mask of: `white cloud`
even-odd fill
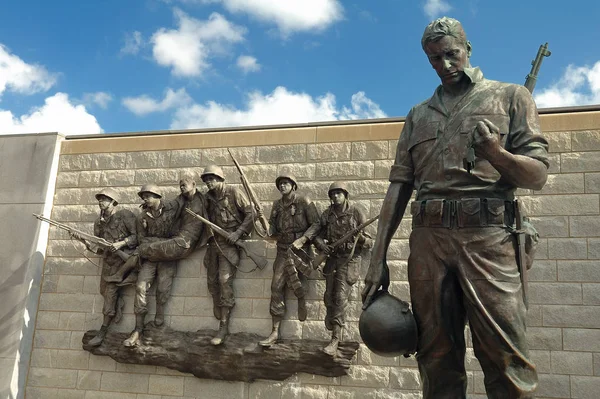
[[[28,64],[16,55],[12,54],[4,45],[0,44],[0,97],[5,90],[9,90],[23,94],[32,94],[49,90],[56,82],[56,75],[50,73],[42,66],[34,64]]]
[[[162,28],[153,34],[151,41],[153,45],[153,55],[156,62],[160,65],[172,68],[172,73],[177,76],[194,77],[200,76],[209,66],[209,57],[226,54],[231,44],[243,41],[247,29],[229,22],[224,16],[213,12],[205,22],[191,17],[179,9],[175,9],[174,13],[177,20],[178,29],[168,29]]]
[[[566,71],[558,82],[538,92],[535,96],[536,105],[540,108],[570,106],[596,104],[600,104],[600,61],[598,61],[591,67],[587,66],[577,67],[573,65],[567,66]]]
[[[144,44],[144,39],[143,41],[142,34],[138,31],[133,31],[135,32],[125,34],[125,43],[119,52],[123,55],[136,55]]]
[[[67,135],[72,134],[91,134],[103,132],[95,117],[87,112],[85,106],[81,105],[75,105],[70,101],[67,94],[59,92],[52,96],[45,99],[44,105],[34,108],[27,114],[22,115],[18,117],[14,116],[11,111],[0,109],[0,134],[27,133],[52,132],[59,132]]]
[[[284,36],[294,32],[305,31],[311,32],[324,30],[334,23],[343,19],[344,9],[339,0],[162,0],[168,3],[175,1],[188,4],[194,3],[199,4],[222,3],[227,10],[233,13],[244,13],[261,21],[275,24]]]
[[[179,129],[209,127],[222,127],[298,123],[347,119],[382,117],[386,116],[376,103],[366,97],[363,91],[352,95],[351,109],[344,107],[340,110],[336,106],[336,100],[334,95],[330,93],[314,98],[305,93],[297,93],[280,86],[275,89],[272,93],[265,95],[258,91],[249,93],[244,109],[238,109],[232,106],[210,101],[203,104],[194,104],[177,110],[171,125],[172,129]]]
[[[261,65],[258,63],[256,58],[252,56],[244,55],[242,55],[238,57],[237,62],[237,66],[245,73],[253,72],[257,72],[261,70]]]
[[[112,101],[114,97],[108,93],[99,91],[101,92],[88,93],[84,93],[83,97],[82,102],[87,105],[96,105],[105,110],[108,106],[108,103]]]
[[[451,5],[447,1],[443,0],[425,0],[424,11],[428,18],[434,19],[446,13],[452,9]]]
[[[184,88],[174,91],[169,87],[165,92],[164,98],[160,101],[158,101],[146,95],[135,97],[127,97],[122,100],[122,104],[133,113],[140,116],[155,112],[162,112],[175,107],[182,107],[192,102],[192,100]]]

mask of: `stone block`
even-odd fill
[[[60,349],[69,349],[71,332],[68,331],[40,330],[37,330],[34,339],[34,347],[37,348]]]
[[[587,240],[584,238],[548,238],[548,259],[587,259]]]
[[[49,329],[58,329],[59,319],[60,312],[44,311],[38,311],[36,322],[36,329],[46,330]]]
[[[258,163],[280,163],[299,162],[303,162],[306,160],[307,152],[306,145],[302,144],[296,144],[294,145],[285,145],[265,146],[257,147],[256,151],[257,151],[256,159]]]
[[[380,180],[363,180],[361,181],[352,181],[348,182],[348,189],[352,194],[354,199],[380,198],[386,195],[390,182],[386,181]]]
[[[582,283],[583,293],[583,305],[600,305],[600,284],[596,283]]]
[[[177,186],[179,181],[179,174],[177,170],[173,169],[140,169],[135,171],[135,185],[143,185],[149,183],[153,183],[159,185],[168,185]]]
[[[81,171],[80,174],[79,183],[79,187],[98,187],[100,186],[102,171]]]
[[[359,179],[369,179],[373,177],[374,171],[374,165],[372,161],[353,161],[351,162],[334,162],[318,163],[316,167],[316,178],[319,179],[336,180]]]
[[[141,152],[133,152],[127,153],[126,158],[126,162],[125,169],[137,169],[160,168],[166,168],[169,166],[170,158],[170,151],[143,151]]]
[[[83,289],[84,276],[72,276],[66,275],[64,276],[60,276],[58,281],[57,290],[58,293],[82,293]]]
[[[529,282],[542,282],[557,281],[557,260],[536,260],[533,265],[529,272]]]
[[[243,382],[234,382],[214,380],[202,379],[194,377],[184,377],[184,396],[197,397],[201,396],[202,398],[211,399],[242,398],[245,391]]]
[[[584,183],[584,173],[570,173],[568,174],[549,174],[547,181],[542,190],[534,192],[537,194],[566,194],[583,193],[585,192]]]
[[[94,296],[87,294],[69,294],[47,293],[42,293],[39,304],[39,310],[61,311],[88,312],[93,308]]]
[[[572,151],[596,151],[600,150],[600,130],[593,130],[591,131],[576,131],[571,133],[572,139]]]
[[[600,236],[600,216],[571,216],[569,225],[570,227],[570,235],[573,237],[596,237]]]
[[[558,374],[581,375],[593,375],[593,358],[592,353],[581,352],[552,351],[551,355],[552,373]]]
[[[391,368],[390,371],[390,387],[405,390],[416,390],[421,389],[421,382],[419,374],[419,371],[415,369]]]
[[[158,395],[183,396],[184,391],[184,377],[178,376],[173,376],[151,375],[149,381],[149,392]]]
[[[556,195],[534,196],[523,196],[521,199],[524,209],[526,215],[532,216],[561,215],[597,215],[599,211],[600,202],[597,194],[580,194],[578,195]]]
[[[562,329],[558,328],[538,327],[529,327],[527,330],[527,341],[530,349],[535,350],[562,350]]]
[[[391,241],[388,249],[388,253],[387,257],[391,260],[407,260],[410,252],[409,243],[407,239],[395,239]]]
[[[376,160],[374,166],[374,178],[377,179],[388,179],[393,164],[393,160],[385,159],[387,160]]]
[[[278,175],[277,171],[278,169],[278,165],[245,165],[241,167],[248,180],[252,183],[258,182],[265,183],[270,183],[274,184],[275,180]],[[226,177],[226,181],[235,182],[240,182],[240,175],[236,167],[228,167],[227,169],[231,168],[231,173],[225,172]]]
[[[585,173],[585,192],[588,193],[600,193],[600,173]]]
[[[121,170],[125,169],[126,165],[126,153],[114,153],[105,153],[91,154],[92,158],[91,169],[114,169]]]
[[[62,275],[66,274],[77,275],[87,275],[94,276],[99,275],[100,272],[98,267],[86,259],[78,258],[59,257],[47,256],[44,273],[46,275]],[[100,259],[91,257],[91,260],[98,264]]]
[[[86,170],[91,168],[92,160],[92,155],[88,154],[79,154],[75,155],[61,155],[59,162],[59,171],[67,171]]]
[[[109,170],[103,171],[100,180],[100,187],[130,186],[134,184],[135,180],[136,170],[123,169],[121,170]]]
[[[277,176],[284,174],[290,173],[296,177],[300,181],[306,180],[307,181],[311,181],[315,179],[316,167],[315,163],[303,164],[299,163],[297,164],[283,164],[277,165]],[[275,178],[271,181],[274,183]]]
[[[530,357],[532,361],[535,365],[538,373],[552,373],[551,364],[551,360],[550,351],[540,350],[530,350]]]
[[[85,324],[85,313],[79,312],[61,312],[59,318],[58,328],[63,330],[74,331],[83,331]]]
[[[203,159],[202,157],[203,165],[207,166],[211,164],[222,165],[234,165],[233,161],[226,148],[207,148],[202,150]],[[231,147],[229,149],[233,155],[240,164],[250,164],[255,163],[256,151],[256,147]]]
[[[581,152],[565,153],[561,154],[561,173],[586,172],[596,172],[600,171],[600,151],[596,151],[592,152]]]
[[[347,142],[341,143],[331,143],[309,144],[307,146],[307,161],[326,161],[347,160],[351,160],[351,143]]]
[[[599,376],[600,376],[600,353],[594,353],[593,355],[593,359],[594,375]]]
[[[561,154],[551,154],[548,156],[549,166],[547,173],[560,173],[561,171]]]
[[[328,377],[306,373],[298,373],[298,378],[302,384],[306,384],[333,385],[340,385],[340,377]]]
[[[77,388],[81,390],[100,390],[100,383],[102,374],[100,371],[80,370],[79,369],[78,374]]]
[[[41,292],[48,293],[55,293],[57,289],[59,277],[58,275],[47,275],[43,277],[42,286]]]
[[[365,160],[386,159],[389,153],[389,145],[388,141],[367,141],[363,142],[352,142],[352,151],[351,156],[353,160]]]
[[[563,328],[563,349],[567,351],[581,351],[590,352],[588,351],[600,352],[600,330],[596,329],[591,329],[567,328]]]
[[[61,172],[57,174],[56,185],[57,188],[73,188],[78,187],[79,178],[80,172]]]
[[[116,371],[116,361],[109,357],[105,356],[90,356],[88,370],[107,371]]]
[[[571,376],[571,394],[573,398],[590,399],[597,399],[600,391],[600,377]]]
[[[544,216],[540,217],[534,217],[530,218],[531,222],[534,226],[540,235],[540,236],[548,238],[551,237],[569,237],[569,217],[565,216]]]
[[[548,151],[553,153],[570,152],[571,150],[571,132],[544,132],[544,136],[547,140],[549,145]]]
[[[169,167],[195,167],[203,165],[202,160],[202,149],[187,149],[183,150],[172,150],[171,154]]]
[[[539,380],[538,387],[535,393],[536,397],[557,398],[570,398],[570,381],[569,376],[565,375],[547,374],[539,374],[538,377]]]
[[[28,385],[35,387],[44,387],[67,388],[75,388],[77,383],[77,370],[56,369],[50,368],[39,368],[33,367],[29,369],[28,380]]]
[[[88,369],[88,365],[90,356],[91,353],[81,350],[58,350],[52,354],[52,367],[60,369],[62,368],[67,369]]]
[[[555,305],[543,306],[543,318],[544,326],[571,328],[600,328],[600,307],[596,306]]]
[[[575,283],[553,283],[531,282],[529,286],[529,301],[533,304],[549,305],[556,304],[571,305],[578,304],[582,304],[582,289],[581,284]]]
[[[357,353],[357,361],[359,365],[364,365],[366,366],[371,365],[380,366],[399,367],[399,357],[386,357],[377,355],[369,350],[362,342]],[[394,385],[390,380],[392,388]],[[391,375],[391,381],[393,378]]]
[[[308,320],[302,323],[302,339],[316,339],[324,341],[328,341],[331,337],[331,333],[327,329],[322,321],[316,321]]]
[[[139,399],[139,395],[133,393],[113,392],[91,391],[87,391],[86,394],[85,399]]]
[[[390,383],[390,367],[372,366],[363,366],[355,365],[350,367],[347,376],[341,376],[342,385],[361,387],[366,387],[379,388],[388,387]]]
[[[565,261],[557,261],[558,273],[558,281],[577,282],[600,282],[600,268],[597,261]]]
[[[390,272],[390,281],[407,281],[408,276],[407,267],[408,269],[407,261],[399,260],[393,261],[387,261]]]
[[[155,374],[157,367],[151,365],[133,364],[129,364],[121,363],[117,362],[117,366],[116,371],[124,373],[143,374]]]
[[[112,391],[128,393],[148,393],[149,379],[149,375],[133,374],[128,374],[107,372],[103,372],[101,379],[101,390],[106,391]]]

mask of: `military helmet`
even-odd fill
[[[408,303],[393,296],[386,291],[378,291],[374,296],[373,300],[370,306],[362,312],[359,321],[359,330],[362,340],[371,351],[381,356],[394,357],[402,355],[407,356],[415,352],[417,345],[417,325]]]
[[[159,187],[157,185],[153,184],[146,184],[144,185],[143,185],[138,193],[138,195],[141,199],[143,193],[148,192],[156,195],[160,198],[162,198]]]
[[[336,190],[340,190],[344,193],[346,198],[350,197],[349,196],[348,190],[346,185],[344,182],[336,181],[331,184],[328,190],[328,197],[332,197],[331,196],[332,191]]]
[[[283,173],[276,178],[275,183],[276,186],[279,190],[279,185],[281,180],[283,179],[287,179],[291,181],[292,182],[293,190],[297,190],[297,180],[295,176],[291,174],[287,173]]]
[[[216,165],[208,165],[204,170],[201,175],[201,179],[204,180],[205,177],[209,175],[213,175],[225,180],[224,174],[222,168]]]
[[[105,188],[98,192],[95,196],[96,200],[100,200],[100,196],[105,196],[109,198],[114,201],[116,206],[119,202],[119,196],[117,192],[114,189],[110,188]]]

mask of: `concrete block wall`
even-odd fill
[[[67,140],[63,145],[52,216],[58,220],[89,231],[98,212],[94,194],[106,185],[116,188],[122,195],[122,206],[137,211],[139,186],[156,181],[169,197],[176,195],[178,178],[185,173],[199,174],[206,164],[222,164],[228,182],[238,184],[238,176],[225,148],[231,148],[268,212],[272,200],[279,197],[273,181],[280,172],[292,169],[299,179],[300,191],[314,199],[320,212],[328,205],[327,186],[334,180],[348,181],[351,199],[372,216],[377,214],[388,186],[387,179],[402,121],[376,121],[367,123],[321,125],[244,131],[192,132]],[[519,195],[543,238],[530,277],[530,309],[528,319],[530,348],[540,374],[539,398],[596,398],[600,388],[600,155],[600,112],[542,115],[542,126],[550,143],[551,167],[547,186],[537,193],[522,189]],[[109,358],[91,355],[80,347],[84,331],[100,327],[102,299],[98,292],[100,270],[83,256],[83,246],[74,246],[65,234],[51,228],[27,387],[27,398],[124,398],[128,399],[175,398],[420,398],[420,381],[414,359],[378,357],[361,345],[348,376],[333,379],[302,373],[282,382],[262,381],[251,383],[206,380],[160,367],[120,364]],[[165,323],[176,329],[193,331],[200,328],[217,328],[202,262],[202,248],[180,263]],[[237,304],[233,312],[232,331],[248,331],[266,335],[270,332],[269,304],[271,271],[270,264],[264,271],[237,274],[235,285]],[[302,323],[297,320],[295,299],[291,295],[283,329],[284,336],[327,339],[322,300],[324,281],[315,271],[310,279],[308,320]],[[391,293],[409,301],[406,265],[410,219],[404,220],[390,247]],[[484,398],[483,374],[471,350],[467,353],[470,398]],[[362,284],[357,283],[352,292],[345,339],[360,340],[357,325]],[[125,318],[116,329],[129,332],[133,327],[132,288],[125,291]],[[255,246],[272,261],[276,252],[272,242],[257,241]],[[246,258],[240,268],[248,271],[254,265]],[[364,261],[362,277],[368,264]]]

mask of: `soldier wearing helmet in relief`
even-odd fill
[[[317,249],[328,255],[323,274],[326,279],[326,290],[324,296],[324,302],[326,306],[325,324],[327,329],[332,332],[331,341],[323,350],[327,355],[335,356],[341,337],[341,333],[345,323],[345,316],[351,289],[359,278],[362,250],[371,246],[372,240],[363,233],[358,233],[335,249],[330,245],[340,239],[350,231],[355,229],[366,221],[364,213],[349,202],[348,190],[345,184],[341,182],[334,182],[329,186],[328,195],[332,205],[325,210],[321,216],[320,222],[321,230],[314,243]]]
[[[229,333],[228,329],[231,310],[235,304],[235,299],[233,289],[233,280],[240,262],[239,248],[234,243],[251,232],[253,223],[253,216],[250,202],[242,191],[226,184],[222,169],[214,164],[206,167],[201,176],[208,189],[206,196],[206,204],[208,219],[226,231],[230,233],[227,239],[219,235],[214,236],[209,239],[209,246],[204,259],[204,264],[207,270],[207,279],[208,289],[213,298],[213,306],[214,316],[220,321],[218,334],[210,341],[214,345],[220,345]]]
[[[259,342],[260,346],[269,347],[276,343],[280,335],[280,324],[285,312],[285,288],[288,284],[298,299],[298,319],[303,322],[307,316],[305,295],[307,290],[306,285],[306,274],[310,273],[310,268],[301,260],[302,253],[307,254],[310,249],[310,242],[319,231],[318,213],[314,204],[306,197],[296,193],[297,185],[295,177],[289,174],[284,174],[277,177],[275,184],[282,195],[281,199],[276,200],[273,205],[269,221],[270,227],[270,233],[277,241],[277,254],[273,266],[273,274],[271,288],[270,313],[272,317],[272,332],[266,339]],[[292,253],[292,249],[300,252],[300,257]]]

